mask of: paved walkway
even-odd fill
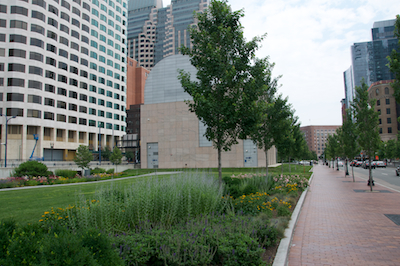
[[[400,226],[388,218],[384,214],[395,214],[400,215],[400,193],[376,183],[373,189],[380,192],[370,192],[365,180],[356,177],[354,184],[351,177],[344,178],[343,170],[337,171],[320,164],[314,167],[314,177],[307,195],[296,226],[289,254],[288,265],[293,266],[305,265],[309,266],[338,265],[342,266],[349,265],[375,266],[379,265],[396,266],[400,265]]]

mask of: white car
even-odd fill
[[[338,163],[339,167],[343,167],[344,165],[342,161],[339,161]]]
[[[376,162],[376,167],[385,167],[386,169],[386,163],[383,161],[376,161],[375,164]]]

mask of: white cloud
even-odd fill
[[[400,1],[384,0],[380,1],[368,0],[339,1],[325,0],[296,0],[274,1],[252,0],[248,1],[232,0],[228,2],[234,11],[244,9],[245,15],[241,21],[244,28],[244,32],[247,39],[267,33],[267,37],[263,42],[262,48],[258,51],[257,56],[261,57],[270,56],[270,60],[275,63],[274,75],[282,75],[280,92],[287,96],[292,104],[303,125],[341,125],[341,106],[340,102],[344,95],[343,73],[351,65],[350,46],[356,42],[370,41],[373,22],[383,20],[394,19],[396,14],[393,10],[400,10]]]
[[[279,91],[289,98],[303,126],[310,125],[338,125],[342,123],[340,102],[344,95],[343,72],[351,66],[350,47],[353,43],[371,41],[371,29],[374,22],[383,20],[394,19],[396,14],[400,13],[400,0],[278,0],[274,1],[256,0],[231,0],[227,2],[231,5],[233,11],[244,9],[245,15],[241,20],[244,30],[245,37],[249,40],[254,37],[267,33],[267,37],[262,43],[262,48],[258,51],[257,56],[262,57],[269,56],[271,61],[275,63],[274,76],[283,75],[280,81],[282,85]],[[163,0],[164,6],[170,5],[170,0]]]

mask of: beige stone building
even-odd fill
[[[327,144],[328,140],[328,136],[336,133],[336,129],[340,127],[341,126],[335,125],[330,125],[314,126],[310,125],[312,126],[305,126],[300,128],[300,129],[304,134],[308,147],[310,151],[315,151],[317,155],[317,156],[321,156],[323,154]]]
[[[212,143],[204,137],[205,127],[197,118],[195,114],[189,111],[185,100],[191,100],[191,96],[184,92],[177,77],[179,68],[190,72],[192,77],[196,77],[196,69],[191,65],[188,56],[172,55],[159,62],[150,73],[146,82],[144,104],[141,109],[141,168],[218,168],[217,150],[212,147]],[[257,149],[252,140],[239,140],[239,144],[232,146],[231,151],[222,153],[222,167],[265,167],[266,161],[264,151]],[[273,147],[268,153],[269,164],[276,164],[276,151]]]
[[[397,139],[398,128],[396,103],[395,99],[393,95],[394,91],[390,84],[394,80],[385,80],[383,81],[375,82],[369,87],[368,91],[370,100],[371,98],[376,99],[375,109],[379,114],[379,130],[380,136],[382,141],[386,141],[392,139]]]

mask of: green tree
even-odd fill
[[[396,100],[397,103],[400,103],[400,51],[399,53],[400,47],[400,16],[396,15],[395,29],[394,34],[398,39],[399,40],[398,50],[392,49],[391,55],[387,57],[388,61],[389,61],[388,66],[390,70],[395,76],[395,81],[390,85],[393,87],[394,91],[394,96]]]
[[[101,153],[102,158],[105,160],[109,160],[111,153],[112,153],[110,148],[107,146],[105,148]]]
[[[199,120],[205,124],[206,128],[205,137],[212,142],[218,153],[219,180],[222,184],[221,159],[221,152],[230,150],[231,146],[238,143],[237,138],[246,138],[259,117],[260,110],[256,103],[268,84],[264,79],[269,76],[264,72],[268,71],[267,58],[261,59],[255,59],[255,51],[259,49],[259,44],[263,37],[256,37],[247,43],[243,35],[243,28],[239,20],[243,15],[243,10],[232,12],[226,0],[220,1],[212,0],[210,6],[202,13],[195,14],[199,26],[190,28],[190,36],[192,40],[192,47],[180,47],[182,54],[190,56],[191,64],[197,68],[196,81],[191,80],[190,74],[180,70],[179,78],[183,88],[192,97],[193,101],[187,101],[190,111],[195,113]]]
[[[126,157],[128,161],[134,161],[135,155],[133,152],[134,151],[128,150],[130,151],[126,151],[125,156]]]
[[[87,169],[89,164],[93,159],[93,155],[88,146],[80,145],[77,150],[74,159],[74,161],[83,171],[86,167]]]
[[[392,139],[393,140],[389,140],[384,143],[386,152],[386,158],[389,159],[395,159],[397,157],[396,154],[396,149],[398,145],[396,140]]]
[[[334,160],[338,157],[339,149],[338,137],[337,134],[333,134],[328,136],[327,145],[326,150],[325,148],[327,158],[330,159],[330,164],[331,162],[333,163],[332,167],[334,170]]]
[[[343,146],[344,152],[344,154],[346,158],[346,168],[347,166],[347,160],[350,159],[352,160],[356,156],[361,152],[357,143],[357,138],[358,136],[356,132],[356,127],[354,122],[353,121],[351,109],[347,108],[346,111],[345,116],[343,120],[344,121],[342,127],[342,134],[340,140]],[[353,182],[355,182],[354,175],[354,165],[352,165],[352,172]]]
[[[375,153],[378,149],[380,141],[379,130],[378,126],[379,124],[378,112],[375,111],[375,106],[376,100],[368,98],[368,87],[362,79],[361,86],[362,87],[356,86],[356,96],[353,101],[352,105],[354,112],[356,131],[358,135],[357,141],[360,147],[368,158],[369,164],[369,181],[371,192],[373,182],[371,168],[371,159],[374,158]]]
[[[258,104],[263,104],[264,111],[260,123],[257,124],[255,129],[250,133],[251,139],[257,143],[258,148],[263,150],[265,152],[266,160],[266,173],[268,177],[268,152],[272,147],[274,145],[279,142],[283,135],[281,133],[285,124],[284,122],[291,114],[290,106],[287,103],[287,98],[283,99],[281,94],[271,99],[262,101]]]
[[[117,172],[117,167],[120,163],[121,165],[123,155],[122,154],[121,150],[117,147],[114,147],[112,154],[110,156],[110,161],[114,164],[116,165],[116,171],[114,172]]]

